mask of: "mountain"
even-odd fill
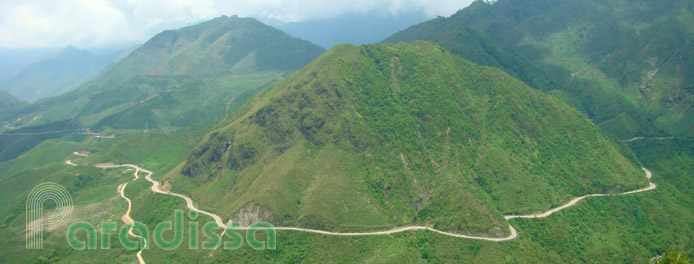
[[[0,83],[1,83],[10,78],[29,65],[46,57],[60,52],[60,49],[52,48],[12,48],[0,47]]]
[[[585,112],[599,125],[621,137],[656,133],[661,130],[668,134],[683,136],[694,136],[694,75],[691,71],[694,61],[694,54],[691,49],[694,31],[691,25],[691,18],[694,14],[694,5],[689,1],[670,1],[666,6],[657,1],[635,1],[617,0],[605,1],[583,0],[576,1],[512,0],[501,0],[493,2],[479,1],[451,16],[448,20],[466,24],[485,33],[500,44],[513,48],[540,68],[544,69],[566,84],[563,90]]]
[[[610,139],[584,116],[558,99],[532,88],[498,69],[476,65],[460,58],[429,42],[355,46],[346,44],[336,46],[283,82],[250,99],[221,122],[216,129],[206,136],[183,164],[163,177],[163,181],[170,181],[175,192],[191,194],[196,201],[225,217],[245,223],[263,219],[280,226],[296,226],[340,231],[381,230],[417,223],[455,232],[500,237],[510,232],[502,214],[544,210],[578,195],[633,189],[647,184],[634,155]]]
[[[4,82],[0,83],[0,89],[11,93],[23,100],[31,102],[60,94],[75,88],[88,81],[97,77],[110,67],[120,56],[120,52],[114,52],[108,55],[100,56],[93,54],[88,51],[69,46],[56,55],[43,59],[28,66]]]
[[[8,93],[3,91],[0,91],[0,120],[4,120],[7,116],[11,115],[13,111],[22,106],[26,104],[27,103],[20,100]],[[3,126],[0,130],[4,130]]]
[[[30,132],[65,131],[86,128],[96,131],[111,129],[125,130],[132,129],[157,129],[168,131],[196,125],[211,125],[254,93],[283,78],[290,72],[307,64],[322,53],[323,49],[309,42],[292,37],[253,19],[223,16],[200,24],[176,30],[168,30],[156,35],[129,55],[118,62],[100,77],[64,94],[42,100],[20,108],[10,125],[16,128],[13,132]],[[44,134],[39,137],[25,136],[21,140],[0,138],[0,160],[12,159],[47,138],[63,137],[63,134]]]
[[[328,49],[340,43],[349,43],[357,45],[372,43],[376,43],[388,36],[398,31],[415,24],[420,23],[426,20],[426,15],[422,12],[403,13],[395,15],[386,15],[375,12],[369,12],[367,13],[355,13],[345,14],[332,18],[285,23],[279,22],[270,22],[270,24],[293,36],[308,40],[321,46]]]
[[[3,111],[8,109],[13,108],[26,104],[26,103],[20,100],[8,93],[3,91],[0,91],[0,111]]]
[[[381,42],[386,43],[411,42],[418,40],[426,40],[438,44],[452,53],[477,64],[501,69],[523,81],[530,86],[548,92],[556,89],[559,84],[552,75],[537,67],[513,49],[505,47],[484,33],[477,30],[458,20],[456,16],[448,18],[440,17],[409,27],[390,36]]]
[[[322,53],[323,49],[308,42],[288,36],[280,31],[249,18],[230,17],[226,16],[178,30],[168,30],[157,35],[115,65],[101,77],[65,94],[37,102],[22,110],[22,120],[17,126],[26,127],[74,119],[83,127],[129,129],[180,127],[196,123],[214,122],[246,97],[291,71],[300,68]]]

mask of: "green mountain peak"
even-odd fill
[[[224,216],[244,223],[263,220],[279,225],[346,231],[378,230],[417,223],[455,232],[500,237],[509,233],[502,214],[543,210],[577,195],[632,189],[647,184],[634,157],[607,137],[585,117],[556,98],[533,89],[498,69],[476,65],[451,54],[435,44],[417,41],[411,44],[338,45],[281,83],[250,99],[206,137],[183,164],[166,176],[164,180],[172,180],[175,192],[191,193],[196,200]]]

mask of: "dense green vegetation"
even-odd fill
[[[155,248],[144,251],[143,256],[148,263],[202,262],[207,263],[236,261],[257,263],[374,262],[394,262],[415,263],[438,262],[515,263],[565,263],[569,262],[608,263],[647,263],[650,258],[673,251],[691,254],[694,245],[689,235],[694,225],[690,205],[692,201],[693,142],[686,140],[671,141],[638,141],[630,144],[644,164],[653,171],[659,190],[630,196],[595,198],[584,201],[577,206],[544,219],[512,220],[521,235],[516,240],[499,243],[452,238],[425,231],[373,237],[335,237],[284,231],[278,232],[277,250],[256,251],[245,245],[237,250],[188,250],[185,244],[175,251],[167,251]],[[117,240],[112,241],[113,249],[77,251],[67,248],[63,230],[52,231],[46,240],[47,250],[29,251],[24,249],[24,199],[28,191],[39,182],[48,180],[60,183],[68,188],[78,206],[74,220],[86,220],[97,223],[103,220],[118,221],[126,205],[115,193],[116,186],[133,178],[124,170],[101,170],[85,167],[72,167],[62,164],[61,160],[69,158],[78,163],[97,162],[96,158],[101,154],[106,159],[117,158],[119,153],[128,156],[146,157],[154,151],[174,147],[173,142],[189,142],[184,135],[176,135],[168,142],[160,136],[153,136],[152,144],[145,148],[132,147],[143,138],[139,133],[119,141],[88,142],[83,145],[54,141],[45,142],[17,160],[0,164],[4,170],[9,167],[24,168],[24,172],[13,172],[10,180],[1,180],[3,185],[18,186],[2,193],[4,203],[1,209],[4,216],[0,230],[7,239],[2,242],[4,250],[0,252],[0,261],[12,263],[46,263],[41,261],[50,259],[51,263],[92,263],[96,258],[105,263],[134,262],[135,252],[122,249]],[[132,217],[150,226],[172,218],[173,210],[185,208],[183,201],[174,197],[153,194],[148,189],[150,185],[142,179],[129,184],[126,194],[134,203]],[[100,150],[93,156],[84,160],[68,153],[77,148]],[[174,153],[186,152],[186,147],[167,150]],[[197,220],[201,227],[208,219],[201,215]],[[176,159],[176,155],[157,158],[162,161]],[[89,204],[97,204],[89,210],[80,208]],[[133,162],[122,158],[121,162]]]
[[[397,33],[385,39],[384,43],[411,42],[418,40],[425,40],[435,42],[452,53],[477,64],[499,68],[528,84],[529,86],[546,91],[554,90],[559,86],[559,82],[550,74],[539,69],[513,50],[502,46],[485,34],[472,28],[461,21],[456,20],[456,16],[449,18],[440,17],[411,27]]]
[[[647,1],[563,1],[503,0],[492,3],[477,1],[449,18],[439,18],[408,28],[388,38],[384,42],[412,41],[420,39],[434,41],[453,53],[479,64],[501,68],[536,88],[550,92],[588,115],[595,123],[620,138],[648,135],[669,134],[688,136],[694,135],[692,125],[692,75],[688,69],[692,68],[691,43],[694,32],[688,22],[692,16],[691,2],[676,1],[665,6]]]
[[[657,133],[662,130],[669,134],[688,136],[694,135],[693,117],[694,75],[691,71],[694,62],[691,50],[694,30],[690,25],[694,10],[691,1],[672,1],[666,4],[656,1],[628,1],[624,0],[604,1],[585,0],[577,1],[501,0],[492,2],[478,1],[444,21],[452,25],[468,25],[487,34],[498,43],[514,48],[521,54],[560,81],[561,86],[556,88],[569,94],[574,102],[598,124],[619,136],[632,136]],[[446,36],[446,29],[439,33],[447,42],[456,40]],[[436,21],[426,23],[433,24],[441,23]],[[416,27],[409,31],[418,31]]]
[[[111,250],[73,250],[66,244],[64,227],[46,233],[45,250],[24,250],[25,200],[32,187],[49,180],[67,187],[77,205],[72,220],[119,222],[127,204],[115,192],[119,183],[130,182],[125,193],[133,202],[131,217],[150,226],[173,218],[173,210],[186,208],[183,199],[150,192],[151,184],[142,178],[132,182],[132,172],[125,168],[102,170],[87,165],[102,162],[133,163],[154,171],[154,178],[195,200],[198,207],[245,224],[262,219],[277,225],[340,231],[373,231],[414,224],[465,234],[499,237],[509,235],[504,214],[541,212],[583,194],[629,191],[647,185],[641,166],[651,169],[657,190],[625,196],[593,197],[545,219],[511,219],[519,238],[501,243],[454,238],[427,231],[407,232],[384,236],[337,237],[279,230],[276,250],[256,251],[245,244],[238,250],[188,250],[188,233],[178,250],[147,249],[142,254],[147,263],[395,263],[650,263],[689,263],[694,252],[694,174],[694,141],[684,138],[617,143],[618,139],[664,134],[692,136],[691,47],[692,4],[685,1],[663,3],[640,1],[501,0],[490,3],[479,1],[451,17],[432,20],[396,34],[385,42],[413,42],[359,46],[339,45],[309,64],[323,50],[250,19],[223,17],[190,27],[157,35],[105,75],[75,91],[28,106],[0,92],[0,118],[6,109],[23,109],[21,118],[9,132],[26,135],[0,135],[0,199],[0,263],[52,263],[135,262],[135,251],[125,250],[113,235]],[[117,134],[114,140],[73,133],[30,135],[42,131],[70,131],[87,126]],[[92,152],[87,158],[70,154],[78,148]],[[198,232],[210,218],[198,216]],[[82,166],[65,165],[67,158]],[[192,220],[185,214],[185,230]]]
[[[691,208],[692,198],[692,175],[694,160],[694,143],[687,140],[666,141],[644,140],[630,144],[646,167],[652,169],[659,190],[629,196],[593,198],[582,202],[577,206],[544,219],[513,220],[513,225],[517,227],[520,237],[515,240],[501,243],[485,242],[446,237],[429,232],[408,232],[389,236],[369,237],[335,237],[293,232],[279,232],[277,250],[255,251],[246,246],[236,250],[219,250],[213,251],[180,249],[172,252],[157,250],[148,250],[143,255],[148,262],[189,261],[219,262],[240,261],[259,263],[270,263],[361,262],[446,263],[450,262],[501,263],[646,263],[653,257],[664,255],[663,261],[677,255],[666,252],[678,251],[691,254],[694,247],[690,234],[694,224]],[[144,208],[174,208],[182,206],[180,201],[170,200],[165,196],[155,197],[145,193]],[[162,219],[169,219],[168,210],[157,214]],[[152,214],[143,212],[140,217],[147,217]]]
[[[202,204],[226,217],[238,219],[267,219],[276,224],[336,230],[371,230],[416,223],[464,233],[501,236],[509,231],[501,214],[544,210],[582,194],[631,190],[645,185],[646,180],[633,154],[616,144],[579,113],[555,98],[533,89],[497,69],[478,66],[463,60],[428,42],[410,44],[355,46],[341,44],[283,82],[255,97],[222,122],[220,128],[210,133],[184,164],[163,178],[173,182],[174,191],[189,194]],[[248,216],[245,211],[258,212]]]

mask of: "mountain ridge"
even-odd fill
[[[101,74],[118,59],[123,51],[117,51],[107,55],[95,55],[86,50],[79,49],[72,46],[68,46],[60,52],[52,56],[47,57],[31,64],[4,82],[0,83],[0,88],[15,95],[20,99],[31,102],[60,94],[75,88],[88,81],[97,77]]]
[[[146,102],[184,85],[205,90],[212,88],[218,94],[220,86],[245,86],[238,92],[228,93],[220,98],[223,102],[231,98],[230,94],[242,94],[249,89],[255,90],[283,75],[292,68],[301,66],[320,54],[323,50],[315,45],[288,36],[280,31],[249,18],[223,17],[175,31],[168,30],[156,35],[149,41],[120,61],[101,77],[86,84],[75,90],[60,96],[40,101],[22,110],[23,120],[17,127],[43,124],[68,119],[76,119],[85,126],[91,126],[103,119],[133,107],[136,102]],[[197,39],[214,37],[215,42],[203,43]],[[268,63],[268,56],[276,56],[276,63]],[[267,50],[275,50],[261,56],[254,53]],[[214,116],[220,116],[224,114],[214,110]],[[118,91],[119,86],[123,90],[130,90],[126,95],[124,91]],[[169,99],[182,104],[179,99]],[[200,121],[215,121],[213,118]],[[170,101],[169,106],[177,104]]]
[[[165,31],[157,35],[114,65],[100,77],[66,93],[17,108],[13,114],[9,125],[15,128],[14,132],[70,130],[87,128],[93,131],[157,129],[168,132],[196,125],[211,125],[256,92],[285,77],[289,72],[302,66],[321,54],[325,50],[309,42],[291,37],[254,19],[235,17],[222,17],[174,31]],[[0,160],[11,159],[29,149],[45,138],[32,138],[28,136],[17,140],[1,137]]]

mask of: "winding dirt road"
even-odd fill
[[[514,227],[509,223],[510,234],[505,237],[497,238],[491,237],[473,236],[448,232],[425,226],[410,226],[395,228],[390,230],[369,232],[336,232],[295,227],[274,227],[275,230],[281,230],[303,232],[336,236],[372,236],[387,235],[409,231],[422,230],[427,230],[451,237],[498,242],[508,241],[517,238],[518,234]],[[163,191],[159,189],[160,183],[151,178],[152,172],[136,165],[130,164],[116,165],[107,163],[105,164],[96,164],[95,167],[104,169],[111,168],[131,167],[135,169],[133,181],[139,179],[138,172],[143,172],[147,174],[145,179],[152,184],[151,190],[156,193],[170,195],[179,197],[185,200],[188,209],[212,217],[220,228],[226,231],[226,226],[223,222],[221,217],[213,213],[198,209],[191,198],[183,195],[171,192]],[[565,204],[542,213],[526,215],[508,215],[503,217],[507,220],[519,218],[523,219],[542,218],[547,217],[555,213],[573,206],[582,200],[589,197],[615,196],[626,195],[648,191],[656,189],[657,185],[651,182],[652,174],[648,169],[643,168],[647,178],[649,179],[649,186],[641,189],[622,193],[612,194],[591,194],[575,198]],[[131,206],[131,201],[123,194],[128,182],[118,185],[118,191],[122,198],[126,200],[128,207],[121,219],[126,224],[134,222],[130,216]],[[139,264],[145,263],[141,256],[142,249],[136,254]],[[141,238],[132,232],[132,226],[128,233],[131,236]],[[249,227],[240,227],[235,230],[247,230]],[[69,160],[65,163],[72,166]]]
[[[403,232],[417,230],[426,230],[453,237],[498,242],[512,240],[517,237],[517,233],[514,227],[509,224],[510,233],[507,237],[495,238],[491,237],[473,236],[448,232],[425,226],[410,226],[395,228],[390,230],[369,232],[336,232],[295,227],[274,227],[275,230],[281,230],[305,232],[318,234],[338,236],[367,236],[388,235]],[[559,211],[566,209],[575,205],[580,201],[586,198],[591,197],[612,196],[625,195],[649,191],[657,188],[656,184],[650,182],[652,175],[650,171],[643,167],[649,182],[649,187],[623,193],[613,194],[591,194],[575,198],[565,204],[542,213],[526,215],[513,215],[503,216],[507,220],[519,218],[542,218],[547,217]],[[152,183],[151,190],[156,193],[165,194],[180,197],[186,201],[188,209],[212,217],[220,228],[226,228],[220,216],[197,208],[189,197],[179,194],[171,192],[166,192],[159,189],[159,182],[151,179],[152,172],[131,164],[125,164],[123,165],[97,165],[97,167],[104,168],[133,167],[136,171],[141,171],[147,174],[145,179]],[[239,230],[246,230],[248,227],[236,228]]]
[[[641,140],[665,140],[678,139],[691,140],[690,138],[678,137],[670,136],[672,137],[637,137],[625,140],[622,141],[625,142],[631,142]]]
[[[583,199],[590,197],[616,196],[625,195],[643,192],[652,190],[657,188],[657,185],[651,182],[650,181],[652,177],[652,173],[645,168],[641,168],[645,171],[647,179],[649,179],[649,186],[644,188],[632,191],[622,193],[614,194],[591,194],[579,197],[573,199],[569,202],[561,206],[551,209],[546,212],[538,214],[524,215],[509,215],[504,218],[508,220],[510,219],[521,218],[525,219],[534,218],[542,218],[547,217],[557,212],[573,206]]]
[[[127,182],[118,186],[117,190],[120,195],[127,203],[127,209],[123,216],[122,215],[121,220],[126,224],[130,224],[135,221],[130,217],[131,207],[131,200],[124,195],[124,192],[128,182]],[[139,264],[145,264],[145,262],[141,255],[143,249],[142,249],[136,253],[136,256]],[[142,238],[138,235],[137,235],[132,232],[134,225],[128,230],[128,235],[138,239]],[[138,173],[139,170],[136,167],[134,174],[134,181],[139,178]],[[102,166],[98,168],[103,168]]]

